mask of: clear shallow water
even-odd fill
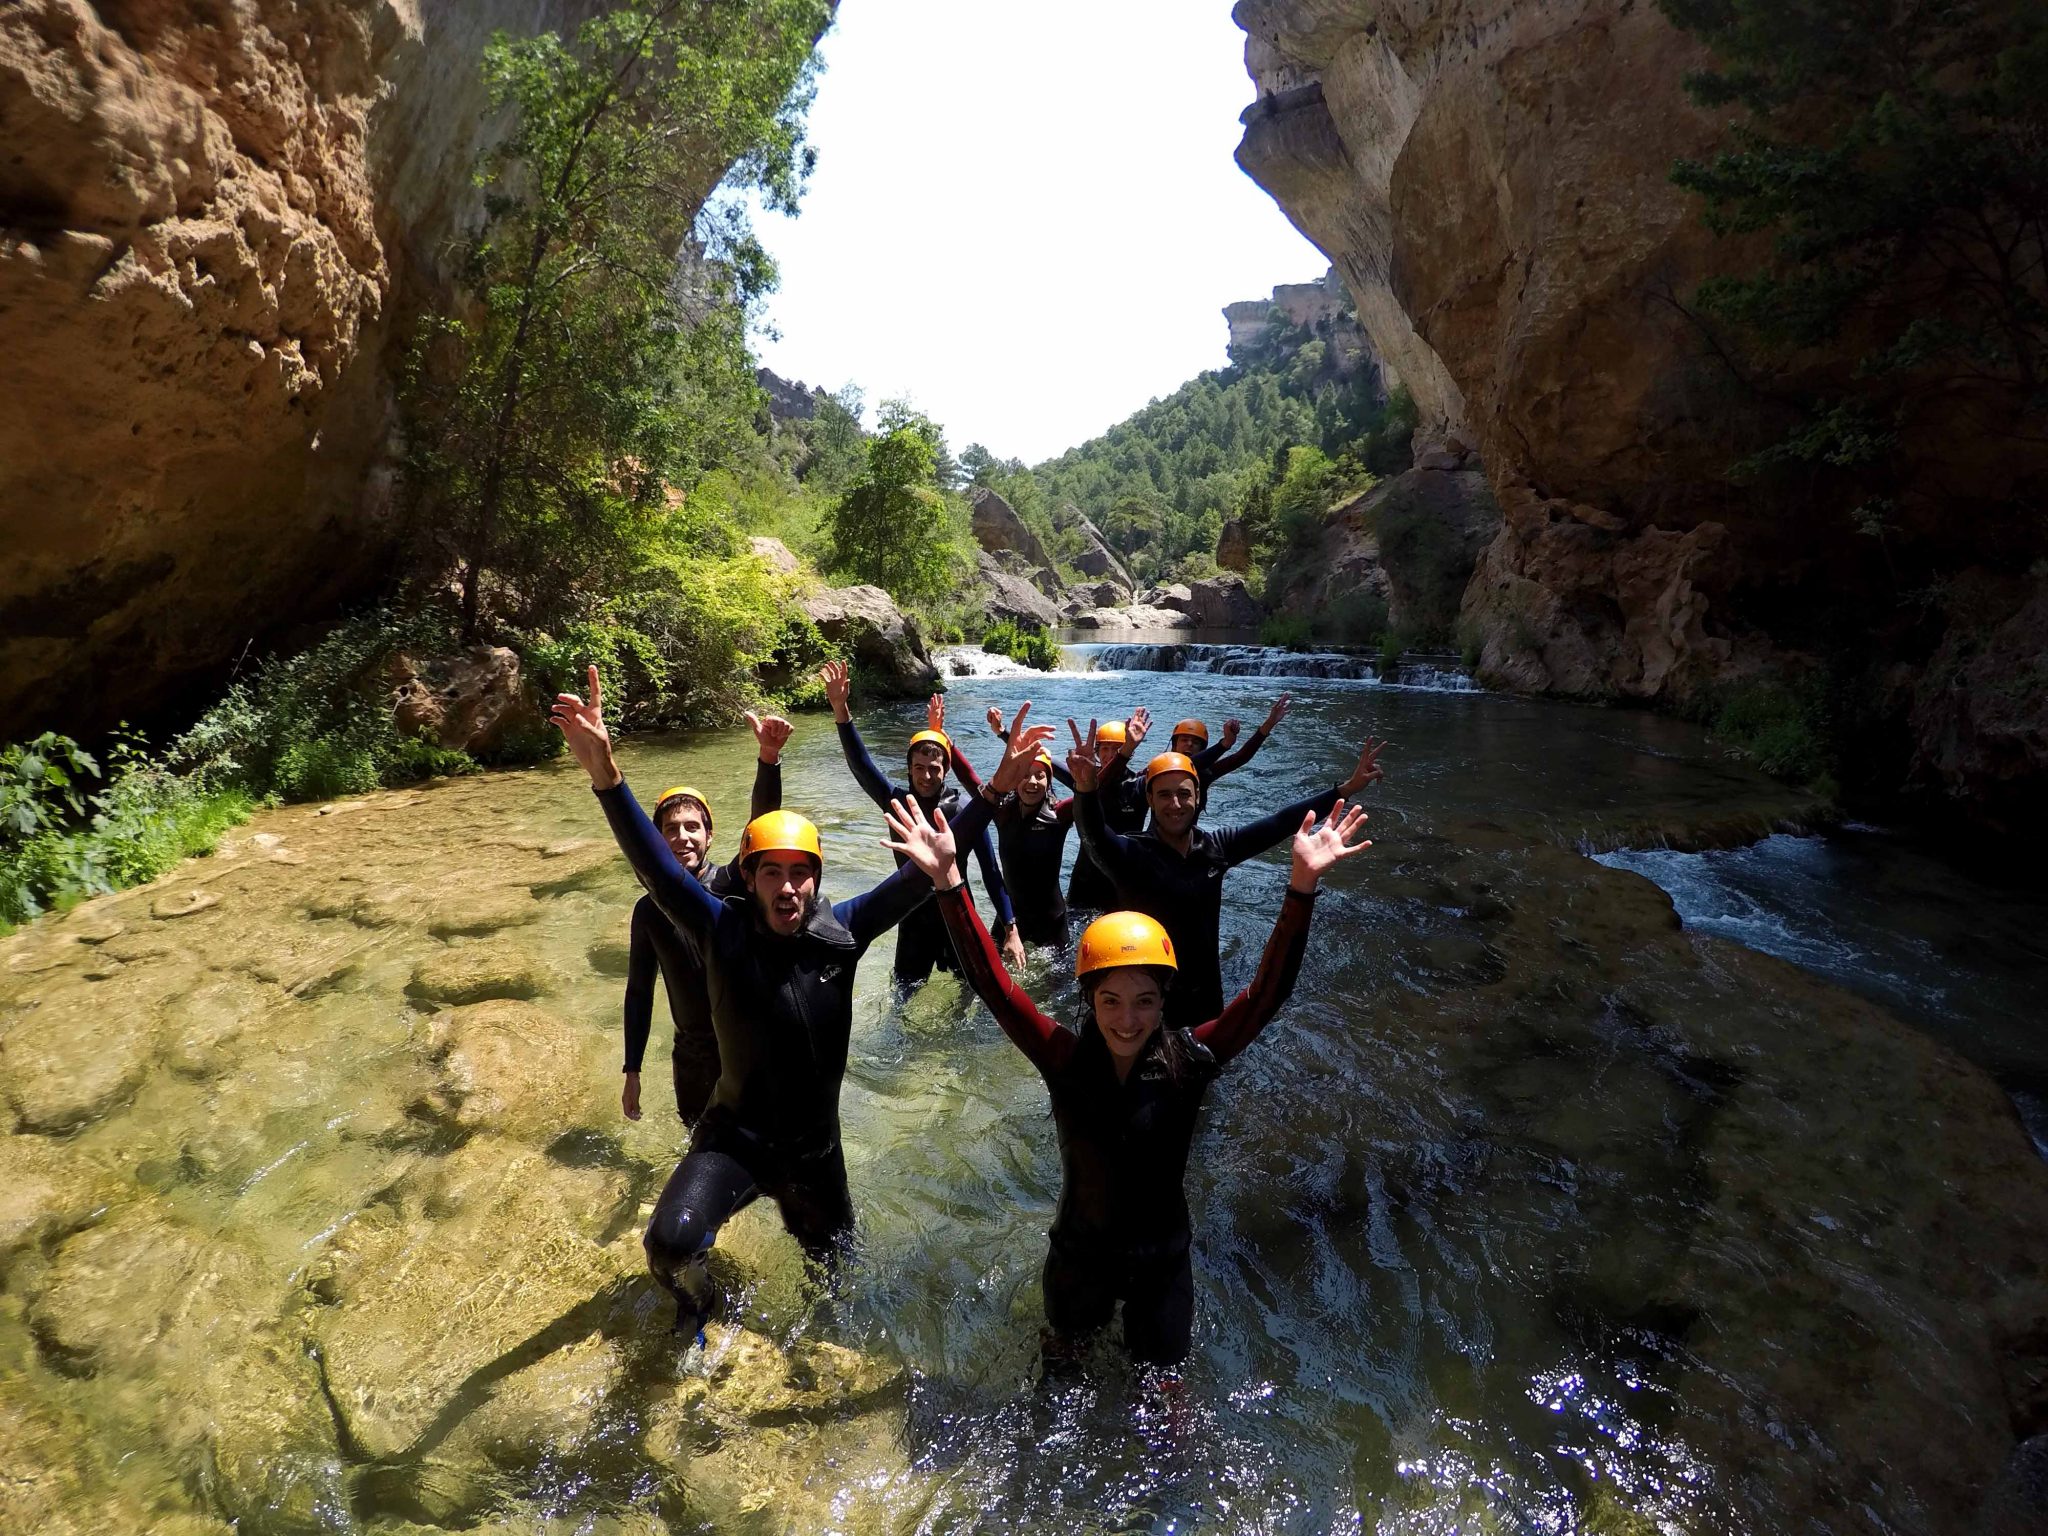
[[[2039,1353],[2013,1321],[2039,1302],[2048,1181],[1994,1085],[1847,988],[1678,923],[1654,885],[1576,852],[1770,824],[1799,809],[1681,724],[1642,716],[1333,680],[1067,673],[957,679],[948,710],[978,763],[994,759],[981,711],[1033,697],[1039,716],[1261,717],[1277,685],[1298,704],[1260,760],[1214,793],[1213,819],[1244,817],[1343,773],[1365,733],[1389,737],[1389,780],[1373,793],[1375,850],[1332,882],[1295,1002],[1212,1093],[1192,1175],[1199,1321],[1184,1392],[1162,1400],[1106,1348],[1077,1383],[1038,1381],[1038,1269],[1058,1176],[1042,1087],[981,1011],[944,981],[895,1006],[882,953],[864,965],[843,1118],[864,1243],[834,1302],[816,1309],[771,1218],[749,1212],[729,1233],[749,1333],[719,1332],[707,1383],[633,1267],[639,1210],[671,1168],[679,1137],[650,1076],[646,1121],[617,1114],[617,972],[631,891],[578,774],[562,768],[447,784],[336,815],[269,812],[237,851],[0,944],[0,1059],[13,1112],[45,1126],[1,1140],[0,1457],[30,1473],[0,1489],[0,1514],[93,1527],[295,1529],[1430,1532],[1959,1530],[1996,1492],[2015,1434],[2012,1381]],[[879,816],[853,791],[824,717],[803,718],[787,764],[787,798],[824,826],[834,894],[882,878]],[[750,773],[744,739],[636,741],[621,759],[640,789],[686,777],[711,791],[729,847]],[[1277,854],[1232,875],[1223,943],[1227,982],[1246,980],[1286,879]],[[424,985],[458,961],[534,992],[530,1016],[451,1027]],[[122,1053],[147,1067],[90,1096],[50,1086],[48,1060],[88,1076]],[[922,718],[908,703],[860,717],[884,759]],[[1041,957],[1029,985],[1060,1013],[1073,984]]]

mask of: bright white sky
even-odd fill
[[[782,269],[767,315],[780,338],[761,342],[762,361],[781,375],[831,389],[858,382],[869,404],[904,394],[943,425],[955,454],[974,441],[1033,464],[1080,443],[1226,357],[1222,305],[1322,275],[1328,264],[1234,163],[1239,113],[1254,95],[1226,0],[845,0],[823,51],[826,66],[808,124],[820,160],[798,219],[759,215],[756,228]]]

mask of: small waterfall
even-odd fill
[[[979,646],[960,645],[933,648],[931,655],[934,664],[944,677],[1042,677],[1046,674],[1016,661],[1008,656],[983,651]]]
[[[1482,692],[1452,656],[1425,654],[1403,656],[1391,677],[1384,676],[1377,654],[1296,651],[1255,645],[1180,643],[1135,643],[1067,647],[1070,654],[1090,669],[1108,672],[1181,672],[1250,677],[1299,677],[1362,680],[1385,686],[1441,692]]]

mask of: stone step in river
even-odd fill
[[[1106,1342],[1074,1377],[1041,1378],[1039,1268],[1059,1179],[1043,1084],[948,978],[896,1001],[884,941],[862,967],[842,1120],[862,1243],[822,1305],[770,1210],[744,1212],[719,1247],[734,1306],[697,1353],[641,1270],[637,1232],[684,1139],[651,1070],[640,1123],[619,1109],[619,996],[633,886],[580,774],[563,764],[260,814],[213,856],[0,941],[0,1530],[202,1532],[1243,1532],[1896,1532],[2024,1529],[2048,1363],[2048,1174],[1990,1072],[2039,1069],[2048,1046],[1989,1017],[2048,969],[2019,951],[1995,978],[1966,944],[1857,917],[1868,968],[1941,968],[1944,1006],[1925,1013],[1686,921],[1655,882],[1581,851],[1724,846],[1800,825],[1811,809],[1677,721],[1500,696],[1183,669],[957,677],[947,703],[961,745],[985,769],[995,756],[981,713],[1031,697],[1041,718],[1259,718],[1281,686],[1298,702],[1257,762],[1216,786],[1210,817],[1239,820],[1343,774],[1367,732],[1391,740],[1370,804],[1375,847],[1332,877],[1293,1002],[1211,1091],[1190,1167],[1197,1327],[1181,1391],[1158,1393]],[[823,715],[801,717],[785,768],[787,802],[821,822],[832,895],[864,889],[892,867]],[[710,792],[723,854],[743,816],[752,743],[729,732],[630,741],[621,762],[640,790],[687,779]],[[1276,854],[1230,875],[1221,948],[1227,987],[1248,978],[1287,879]],[[1939,896],[1995,940],[2012,897],[1955,878]],[[906,702],[858,717],[879,759],[896,761],[923,708]],[[1076,1003],[1065,961],[1036,954],[1021,984],[1058,1016]],[[1879,847],[1845,879],[1919,879]]]

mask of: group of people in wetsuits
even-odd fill
[[[643,1239],[651,1271],[678,1299],[678,1321],[702,1320],[712,1300],[702,1263],[724,1222],[758,1197],[771,1198],[806,1255],[829,1267],[854,1218],[840,1142],[838,1100],[849,1048],[855,971],[868,946],[897,927],[896,984],[909,987],[938,969],[958,971],[1047,1082],[1062,1164],[1062,1187],[1043,1272],[1048,1354],[1067,1355],[1122,1307],[1124,1343],[1140,1361],[1171,1366],[1188,1353],[1194,1310],[1185,1166],[1207,1086],[1287,1001],[1302,962],[1317,885],[1330,867],[1364,849],[1365,811],[1348,801],[1380,777],[1379,742],[1368,739],[1346,779],[1248,824],[1216,830],[1199,824],[1213,780],[1250,760],[1288,711],[1285,695],[1242,748],[1234,720],[1213,747],[1200,720],[1178,722],[1167,750],[1132,771],[1150,716],[1070,726],[1065,765],[1052,759],[1053,727],[988,712],[1002,755],[983,780],[946,730],[941,696],[905,749],[906,783],[894,782],[874,761],[849,715],[847,669],[835,663],[821,675],[849,768],[883,813],[898,869],[869,891],[834,904],[822,897],[823,847],[815,824],[781,806],[780,760],[789,722],[748,715],[759,749],[750,817],[729,863],[709,863],[713,824],[708,798],[687,784],[662,791],[650,821],[614,763],[596,667],[589,669],[589,698],[559,694],[552,717],[590,778],[608,823],[646,894],[634,909],[626,1008],[625,1114],[637,1119],[656,972],[665,980],[677,1035],[673,1070],[678,1111],[693,1126],[688,1151],[662,1191]],[[1289,888],[1251,984],[1224,1004],[1218,948],[1225,873],[1293,834]],[[1069,908],[1102,910],[1072,947],[1083,1001],[1077,1028],[1052,1021],[1011,978],[1028,944],[1069,947]],[[980,865],[997,921],[992,933],[975,908],[966,870],[969,854]],[[1082,841],[1065,896],[1058,876],[1069,829]],[[1074,793],[1054,803],[1055,779]]]

